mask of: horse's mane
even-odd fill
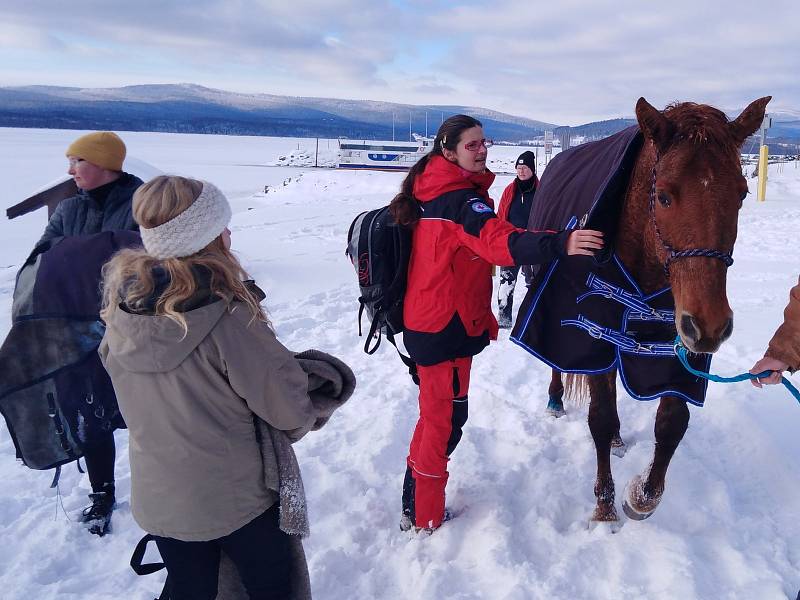
[[[721,111],[711,106],[689,102],[676,103],[669,104],[664,111],[664,114],[676,128],[675,139],[692,141],[695,145],[710,144],[719,148],[726,153],[738,155],[738,146],[731,132],[727,116]]]

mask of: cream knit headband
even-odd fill
[[[231,219],[231,208],[224,194],[215,186],[208,182],[202,182],[203,187],[200,195],[188,208],[170,220],[158,226],[148,229],[140,226],[140,232],[145,249],[151,256],[160,259],[185,257],[194,254],[205,247],[224,231]]]

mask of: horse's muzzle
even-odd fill
[[[733,330],[733,321],[732,317],[727,318],[717,330],[709,332],[702,329],[704,329],[694,316],[688,313],[684,312],[676,322],[676,326],[685,346],[691,351],[695,353],[712,353],[719,349],[722,343],[729,338]]]

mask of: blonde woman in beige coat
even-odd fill
[[[292,597],[290,537],[279,528],[277,495],[265,482],[262,456],[254,420],[259,418],[295,442],[314,426],[316,414],[308,393],[309,379],[293,355],[276,338],[259,303],[261,291],[245,282],[246,274],[230,250],[230,208],[223,194],[210,183],[163,175],[143,185],[133,198],[133,213],[141,231],[144,249],[120,251],[105,267],[103,317],[108,327],[99,352],[114,384],[129,433],[133,516],[139,525],[154,536],[169,574],[173,600],[216,598],[220,552],[231,558],[251,599]]]

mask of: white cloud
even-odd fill
[[[777,0],[762,9],[739,0],[724,4],[699,0],[672,0],[667,6],[632,0],[575,1],[503,0],[470,3],[336,0],[299,0],[279,3],[269,0],[243,0],[166,3],[154,0],[131,2],[91,0],[64,4],[61,0],[17,1],[5,9],[0,32],[0,82],[66,83],[71,75],[80,86],[119,85],[122,74],[131,74],[128,83],[188,81],[240,91],[372,99],[417,103],[477,105],[552,122],[571,123],[633,114],[634,103],[642,94],[658,107],[676,99],[706,102],[723,107],[742,107],[756,97],[772,93],[774,107],[800,108],[800,46],[796,30],[800,17],[800,2]]]

